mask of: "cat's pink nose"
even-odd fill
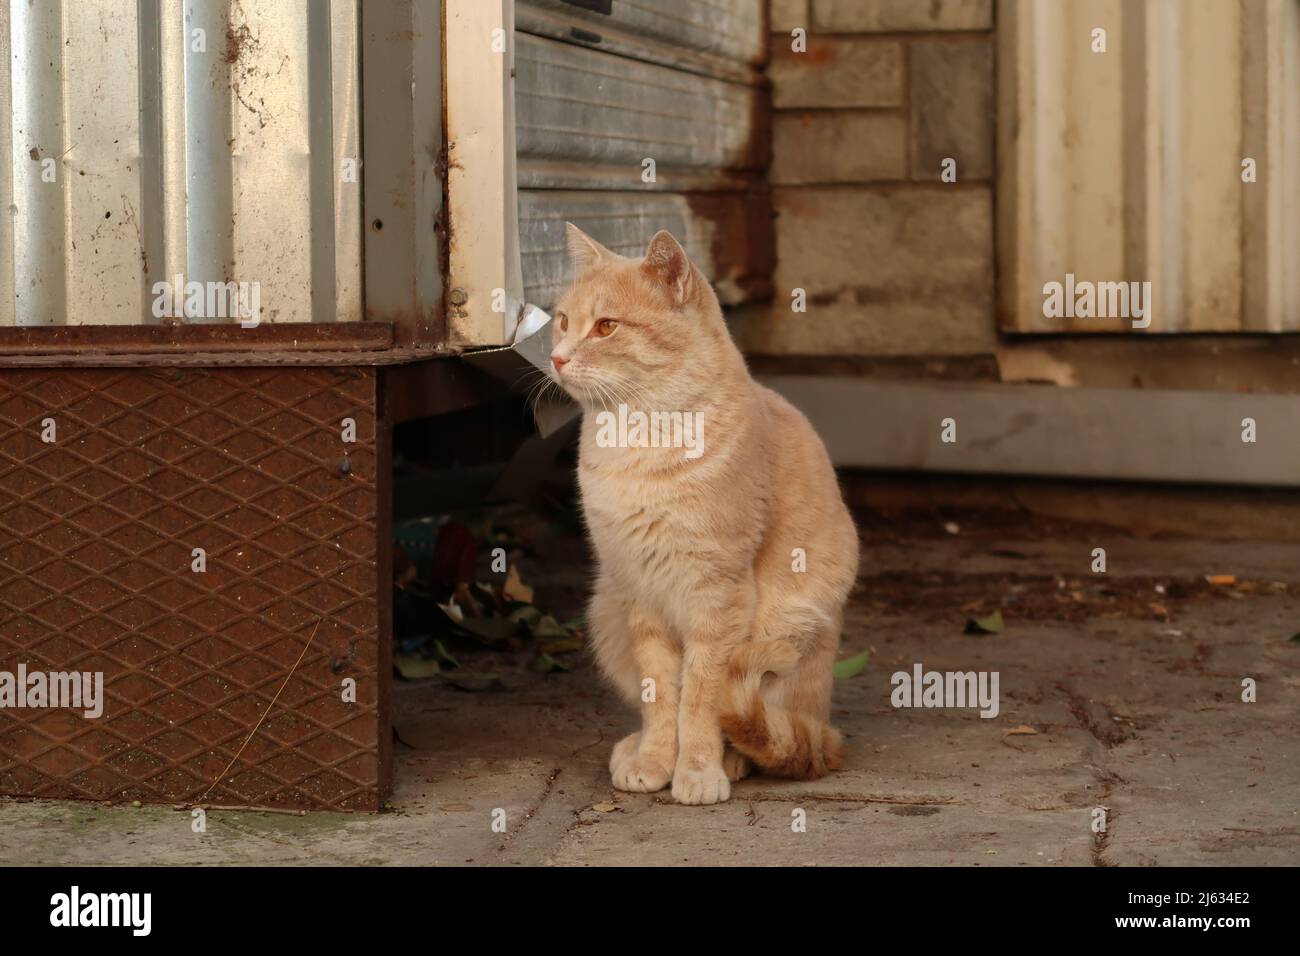
[[[551,354],[551,361],[557,373],[561,371],[564,365],[568,364],[568,359],[559,356],[555,354]]]

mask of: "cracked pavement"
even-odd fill
[[[610,747],[635,723],[581,656],[569,672],[539,675],[520,665],[500,692],[466,693],[435,682],[398,683],[393,810],[376,816],[210,811],[206,834],[192,833],[190,813],[169,808],[0,801],[0,864],[879,865],[1267,865],[1300,864],[1300,666],[1300,568],[1293,543],[1129,539],[1114,532],[995,528],[916,534],[887,527],[864,528],[863,575],[847,616],[845,654],[875,648],[865,672],[837,682],[834,721],[847,735],[848,761],[843,771],[811,783],[754,777],[735,786],[731,802],[713,807],[679,807],[668,794],[624,794],[611,790],[606,768]],[[998,670],[1001,713],[987,720],[972,709],[894,709],[889,675],[917,664],[938,671]],[[1001,606],[1007,627],[998,634],[964,634],[965,617]],[[1089,572],[1090,551],[1099,544],[1107,547],[1108,573]],[[1235,574],[1234,587],[1207,586],[1206,574]],[[1243,678],[1256,680],[1257,702],[1241,701]],[[1105,808],[1106,830],[1092,831],[1096,808]],[[580,586],[586,569],[574,562],[566,573]],[[807,831],[791,828],[801,810]],[[505,833],[492,828],[504,812]]]

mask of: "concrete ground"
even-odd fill
[[[846,624],[845,654],[875,648],[864,672],[837,682],[834,719],[848,737],[846,768],[811,784],[756,777],[736,785],[730,803],[711,807],[676,806],[668,796],[613,792],[606,769],[610,747],[635,723],[579,653],[568,672],[538,675],[519,660],[498,692],[469,693],[435,681],[398,684],[396,779],[391,811],[377,816],[212,812],[204,835],[191,833],[189,813],[164,808],[0,801],[0,864],[249,864],[646,865],[701,864],[1046,866],[1050,865],[1300,864],[1300,641],[1300,568],[1295,544],[1133,539],[1076,526],[943,526],[941,522],[863,521],[864,569]],[[1002,712],[982,720],[974,710],[893,708],[890,675],[918,664],[941,671],[998,671]],[[1001,608],[1007,626],[1000,634],[964,634],[965,619]],[[579,591],[587,573],[579,561],[555,571]],[[1094,547],[1107,550],[1107,574],[1089,571]],[[1242,702],[1242,680],[1257,681],[1257,702]],[[1091,829],[1097,807],[1108,808],[1105,833]],[[1211,585],[1205,575],[1235,575]],[[505,833],[492,829],[504,811]]]

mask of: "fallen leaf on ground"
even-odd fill
[[[1004,736],[1013,735],[1037,735],[1039,732],[1033,727],[1026,725],[1021,725],[1004,731]]]
[[[1003,632],[1005,628],[1005,623],[1000,611],[995,611],[991,614],[984,617],[968,619],[964,630],[965,634],[995,634]]]
[[[534,589],[522,583],[516,566],[512,564],[508,570],[506,580],[502,588],[503,595],[509,600],[532,603],[534,595]]]
[[[863,671],[870,657],[870,649],[846,659],[838,661],[833,665],[833,678],[842,679],[850,678]]]
[[[506,617],[508,621],[523,623],[531,632],[542,618],[542,613],[535,605],[522,603],[507,613]]]
[[[542,673],[550,673],[558,671],[567,671],[568,669],[565,665],[556,660],[548,654],[543,652],[539,654],[533,661],[532,668],[535,672]]]
[[[622,810],[621,808],[615,804],[611,803],[600,803],[592,805],[591,809],[597,812],[606,813]]]
[[[1231,574],[1213,574],[1205,576],[1205,580],[1210,584],[1214,586],[1226,586],[1235,584],[1237,579],[1235,575]]]
[[[412,680],[434,677],[440,675],[440,667],[437,661],[414,656],[397,656],[394,661],[400,675],[405,679]]]
[[[565,653],[581,651],[585,648],[585,643],[582,638],[575,636],[566,636],[539,641],[538,648],[543,652],[552,654],[559,653]]]
[[[549,615],[543,615],[533,627],[533,636],[538,639],[556,639],[569,637],[569,633],[555,618]]]
[[[455,672],[441,675],[447,682],[457,689],[469,692],[479,692],[491,690],[503,689],[504,685],[499,674],[476,672]]]
[[[445,663],[452,667],[459,667],[460,665],[458,661],[446,648],[441,640],[435,639],[433,642],[434,658],[440,663]]]
[[[514,634],[517,628],[517,623],[506,618],[467,618],[459,623],[462,628],[481,640],[490,643],[504,640]]]

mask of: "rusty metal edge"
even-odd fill
[[[379,644],[377,655],[378,781],[376,810],[382,810],[392,792],[393,782],[393,622],[392,528],[393,502],[392,436],[394,424],[393,417],[392,384],[389,371],[381,368],[375,371],[375,425],[376,497],[377,637]]]
[[[188,353],[270,352],[306,352],[321,351],[344,352],[389,350],[393,346],[394,329],[392,324],[380,322],[352,322],[348,323],[306,323],[266,324],[246,329],[234,324],[211,325],[181,324],[160,326],[90,325],[0,328],[0,363],[5,363],[8,356],[53,355],[64,359],[124,354],[141,355]]]
[[[341,366],[373,367],[401,365],[460,355],[460,351],[447,348],[436,350],[409,348],[396,348],[373,351],[315,351],[273,350],[257,351],[96,354],[81,354],[73,353],[0,355],[0,368],[65,367],[215,367],[280,366],[292,367]]]

